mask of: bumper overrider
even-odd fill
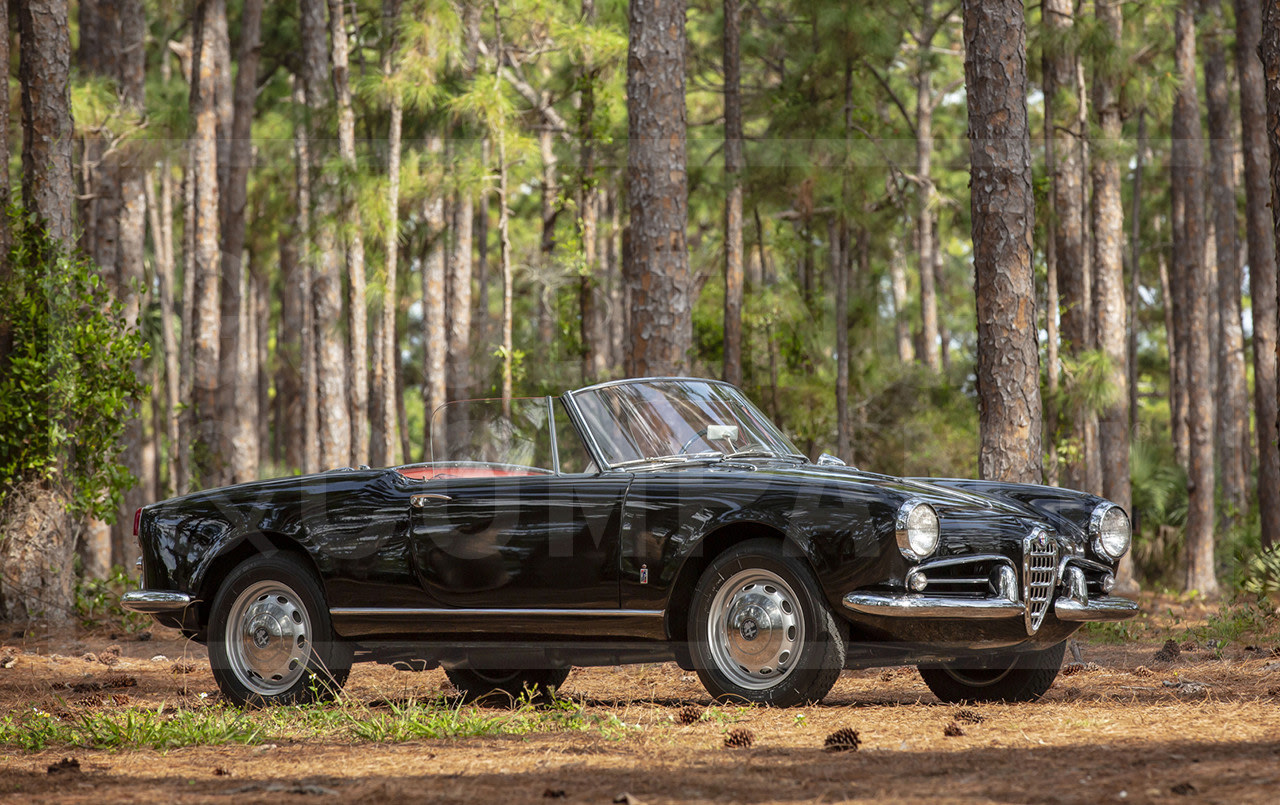
[[[1129,599],[1108,595],[1115,579],[1110,567],[1075,555],[1058,559],[1056,544],[1035,533],[1025,540],[1022,573],[1008,557],[994,554],[939,558],[922,562],[909,571],[905,581],[908,592],[854,591],[844,596],[842,603],[847,609],[863,615],[923,619],[964,619],[989,620],[1023,617],[1029,635],[1035,635],[1049,610],[1063,622],[1120,621],[1137,615],[1139,605]],[[943,592],[931,593],[930,586],[941,587]],[[1089,595],[1091,584],[1100,594]]]
[[[125,593],[121,598],[121,606],[127,610],[144,614],[155,615],[167,614],[180,615],[195,599],[191,596],[182,592],[153,590],[140,590]]]

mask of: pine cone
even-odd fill
[[[680,709],[676,715],[676,720],[680,725],[688,726],[699,722],[703,716],[703,712],[702,708],[694,705],[689,705]]]
[[[965,733],[959,724],[954,721],[946,726],[943,731],[944,736],[951,737],[962,737]]]
[[[827,751],[856,751],[861,743],[858,732],[850,728],[845,727],[837,730],[826,737],[823,748]]]
[[[171,673],[175,675],[184,675],[192,673],[196,670],[196,665],[193,663],[185,661],[178,661],[173,663],[170,669]]]
[[[754,735],[751,730],[744,728],[736,728],[729,731],[726,735],[724,742],[725,748],[750,748],[754,742]]]
[[[1176,641],[1171,639],[1166,641],[1163,647],[1154,655],[1153,659],[1158,662],[1172,662],[1181,654],[1182,648]]]
[[[124,674],[114,674],[105,678],[102,683],[102,688],[119,688],[132,687],[137,685],[137,681],[134,677]]]
[[[1153,675],[1153,672],[1145,666],[1140,665],[1131,670],[1131,675],[1138,677],[1149,677]]]
[[[975,711],[967,708],[963,708],[953,713],[953,718],[956,723],[980,724],[984,721],[986,717]]]

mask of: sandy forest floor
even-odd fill
[[[442,672],[411,673],[374,665],[356,665],[343,704],[245,713],[221,704],[202,648],[158,628],[145,639],[105,628],[58,634],[0,631],[0,802],[475,802],[726,802],[867,801],[1026,802],[1280,802],[1280,619],[1244,608],[1220,609],[1149,598],[1144,620],[1081,637],[1084,664],[1069,668],[1039,704],[956,706],[939,704],[910,667],[845,673],[822,705],[785,710],[712,705],[696,678],[672,665],[574,670],[562,692],[569,701],[552,708],[473,708],[439,702],[452,691]],[[856,730],[862,743],[856,751],[824,751],[824,738],[842,727]],[[440,718],[471,737],[421,738],[411,728]],[[727,735],[749,730],[751,747],[725,748]],[[1175,659],[1155,656],[1169,638],[1181,647]]]

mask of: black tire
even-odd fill
[[[962,660],[950,663],[918,665],[919,673],[930,690],[943,702],[1028,702],[1037,700],[1051,687],[1061,669],[1066,641],[1046,649],[1017,653],[996,655],[991,658]]]
[[[846,652],[844,637],[802,557],[787,554],[781,543],[766,538],[743,542],[716,557],[697,581],[688,622],[689,649],[693,664],[705,688],[716,699],[748,702],[783,707],[819,702],[830,690],[844,667]]]
[[[208,645],[212,672],[223,694],[237,705],[297,704],[333,698],[340,692],[349,675],[352,662],[351,648],[335,636],[319,578],[300,558],[280,553],[268,556],[258,555],[238,565],[224,580],[214,599],[208,630]]]
[[[464,701],[514,705],[525,695],[526,690],[533,691],[533,701],[545,699],[554,690],[562,686],[570,672],[571,668],[527,669],[478,669],[467,666],[445,668],[446,677],[462,695]]]

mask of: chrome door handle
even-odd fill
[[[451,500],[450,496],[442,494],[435,494],[425,493],[412,495],[410,499],[411,506],[418,508],[423,508],[432,503],[443,502]]]

